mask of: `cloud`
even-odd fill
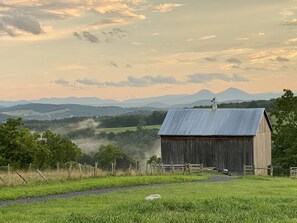
[[[113,61],[108,61],[107,60],[106,65],[116,68],[119,68],[119,65]]]
[[[2,16],[2,18],[0,18],[0,29],[10,36],[15,37],[13,36],[17,36],[16,32],[12,29],[16,29],[23,32],[30,33],[34,35],[38,35],[43,33],[43,31],[38,21],[34,19],[34,18],[30,16],[20,15],[9,15],[7,16]]]
[[[199,39],[201,40],[207,40],[211,39],[216,38],[216,35],[211,35],[207,36],[204,36]]]
[[[57,79],[59,80],[55,80],[54,83],[60,85],[61,85],[65,87],[68,86],[66,87],[70,86],[70,82],[63,79]]]
[[[138,45],[136,46],[143,45],[144,45],[144,43],[138,42],[133,42],[130,44],[134,45]]]
[[[127,32],[119,28],[114,28],[110,31],[106,32],[107,31],[102,32],[103,36],[103,39],[104,37],[106,43],[111,43],[116,39],[123,39],[125,37]]]
[[[283,24],[286,25],[297,25],[297,19],[294,19],[290,20],[285,20]]]
[[[241,75],[237,74],[229,75],[222,73],[194,73],[196,74],[187,75],[184,80],[179,80],[172,76],[155,75],[155,76],[146,75],[141,77],[129,76],[125,80],[119,81],[100,81],[93,79],[86,78],[77,80],[71,85],[78,86],[93,86],[101,88],[104,87],[148,87],[161,84],[172,85],[179,85],[183,84],[183,85],[191,83],[196,83],[207,84],[212,81],[217,80],[222,80],[228,82],[247,82],[250,80],[245,77]],[[61,80],[57,80],[58,84],[67,86],[71,84],[67,81]]]
[[[79,64],[65,64],[67,65],[63,65],[57,68],[57,70],[62,71],[70,71],[81,70],[85,70],[88,68],[83,66],[82,66]]]
[[[33,35],[38,35],[45,32],[47,26],[46,23],[53,21],[69,19],[70,18],[86,16],[91,13],[100,14],[101,19],[103,17],[102,21],[86,26],[80,28],[89,32],[93,29],[99,29],[107,25],[128,23],[132,19],[145,19],[145,16],[139,13],[145,9],[144,3],[148,8],[148,3],[144,0],[74,0],[76,1],[66,0],[56,1],[50,0],[2,0],[0,4],[0,31],[10,36],[20,36],[24,34],[18,31],[21,31]],[[40,24],[45,24],[42,28]]]
[[[280,12],[280,16],[281,15],[285,17],[294,15],[294,12],[293,12],[289,10],[284,10]]]
[[[74,32],[73,34],[77,39],[82,40],[82,36],[77,32]]]
[[[157,12],[167,12],[171,11],[176,8],[178,8],[184,5],[182,4],[175,4],[171,3],[167,3],[165,4],[161,4],[154,7],[154,10]]]
[[[92,86],[93,85],[97,85],[100,83],[95,80],[89,79],[80,79],[75,81],[80,84]]]
[[[285,44],[289,45],[293,43],[297,43],[297,38],[290,38],[292,39],[288,39],[288,40],[284,42]]]
[[[128,76],[126,80],[117,82],[100,82],[95,80],[87,79],[82,79],[75,81],[78,83],[84,85],[94,86],[101,87],[146,87],[158,84],[178,84],[179,82],[175,77],[171,76],[160,76],[162,75],[152,76],[147,75],[142,77],[138,77]]]
[[[203,59],[210,62],[217,62],[217,58],[213,57],[207,57]]]
[[[87,31],[83,31],[82,34],[84,38],[88,41],[92,43],[99,43],[100,40],[99,40],[97,36],[94,35]]]
[[[233,69],[237,69],[249,71],[266,71],[268,70],[264,68],[254,67],[247,66],[245,67],[241,67],[237,65],[233,65],[232,67]]]
[[[92,10],[100,14],[105,14],[116,15],[124,17],[128,17],[136,19],[143,20],[146,18],[144,15],[137,13],[137,10],[129,4],[136,6],[143,1],[118,0],[112,0],[108,1],[98,1],[98,4],[94,7],[92,7]]]
[[[290,60],[290,59],[284,57],[278,56],[275,58],[275,61],[282,63],[285,62],[289,62]]]
[[[222,80],[228,82],[232,81],[235,82],[245,82],[250,81],[246,78],[238,74],[229,75],[222,73],[196,73],[187,76],[187,82],[190,83],[207,83],[214,80]]]
[[[228,63],[235,64],[239,65],[243,63],[238,59],[236,58],[229,58],[225,61]]]
[[[103,21],[96,22],[89,25],[86,27],[93,29],[98,30],[104,27],[109,25],[120,24],[125,24],[125,20],[121,18],[109,18],[105,19],[101,20]]]

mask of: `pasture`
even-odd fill
[[[59,222],[76,223],[109,222],[202,222],[291,222],[297,222],[297,180],[288,178],[257,177],[253,176],[246,176],[231,181],[221,182],[184,182],[177,184],[171,184],[113,192],[101,195],[94,195],[82,196],[66,199],[58,199],[40,203],[24,204],[16,204],[0,207],[0,219],[4,222],[50,222],[55,223]],[[150,201],[145,201],[144,198],[151,194],[160,194],[162,199]]]

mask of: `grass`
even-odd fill
[[[58,194],[84,190],[91,189],[96,189],[116,187],[121,187],[138,185],[155,184],[163,183],[180,182],[193,181],[207,178],[204,176],[174,175],[165,175],[161,176],[154,175],[156,176],[111,176],[95,178],[90,178],[79,180],[71,180],[53,181],[47,184],[39,182],[34,182],[27,185],[18,186],[12,187],[0,187],[0,200],[6,200],[11,199],[42,196],[54,194]]]
[[[149,187],[126,191],[115,192],[98,196],[85,196],[68,199],[54,200],[42,203],[38,203],[26,205],[12,205],[0,208],[0,219],[4,222],[48,222],[55,223],[59,222],[72,223],[115,222],[161,222],[201,222],[205,223],[250,222],[293,222],[297,222],[297,180],[285,178],[251,177],[244,177],[237,180],[227,182],[205,183],[192,183],[172,184],[155,187]],[[149,201],[145,201],[144,197],[157,193],[163,197],[159,200]]]
[[[117,133],[127,131],[136,131],[137,127],[138,126],[134,126],[132,127],[126,127],[110,128],[101,128],[97,129],[97,133],[104,132],[109,133],[114,132],[112,133]],[[145,126],[142,128],[147,129],[160,129],[161,126],[159,125],[147,125],[149,126]]]

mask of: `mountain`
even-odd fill
[[[51,104],[36,104],[32,104],[18,105],[4,108],[0,108],[0,114],[4,117],[21,117],[26,120],[30,120],[34,119],[39,120],[46,120],[61,119],[73,117],[83,117],[106,116],[115,116],[125,114],[147,114],[159,109],[147,107],[139,108],[127,108],[111,106],[106,106],[98,107],[82,105],[70,104],[55,105]]]
[[[77,97],[59,98],[42,98],[37,100],[25,101],[0,101],[0,106],[4,106],[7,107],[17,105],[21,105],[33,103],[44,104],[54,104],[58,105],[67,104],[71,104],[91,106],[113,106],[129,108],[142,107],[153,107],[162,108],[177,107],[187,105],[201,101],[202,105],[204,104],[206,100],[210,100],[215,97],[217,98],[218,102],[233,101],[240,101],[263,100],[270,100],[268,99],[279,97],[282,93],[272,93],[254,94],[250,94],[239,89],[235,88],[230,88],[218,93],[214,93],[208,90],[202,90],[195,93],[187,95],[187,94],[166,95],[162,96],[135,99],[131,99],[120,101],[109,99],[102,99],[94,97],[76,98]]]

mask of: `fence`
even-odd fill
[[[63,166],[57,163],[56,168],[52,169],[46,169],[42,170],[38,169],[33,169],[31,164],[27,166],[29,167],[25,170],[18,170],[10,166],[0,166],[0,185],[9,186],[24,184],[41,181],[46,182],[56,180],[79,179],[92,177],[96,177],[112,175],[137,175],[142,174],[139,162],[130,165],[125,171],[118,169],[116,169],[116,165],[112,163],[110,166],[110,170],[103,170],[98,167],[98,163],[95,163],[93,166],[85,164],[71,162]]]
[[[243,174],[246,175],[266,175],[273,176],[273,166],[271,166],[271,165],[265,168],[261,168],[255,167],[252,165],[244,165],[243,170]]]
[[[167,171],[171,171],[173,173],[177,172],[175,171],[180,171],[184,173],[188,172],[190,174],[194,173],[198,173],[203,172],[203,164],[193,164],[189,163],[181,164],[176,164],[170,163],[172,164],[161,164],[161,169],[162,173],[166,172]]]
[[[291,167],[290,170],[290,177],[293,178],[297,178],[297,167]]]

